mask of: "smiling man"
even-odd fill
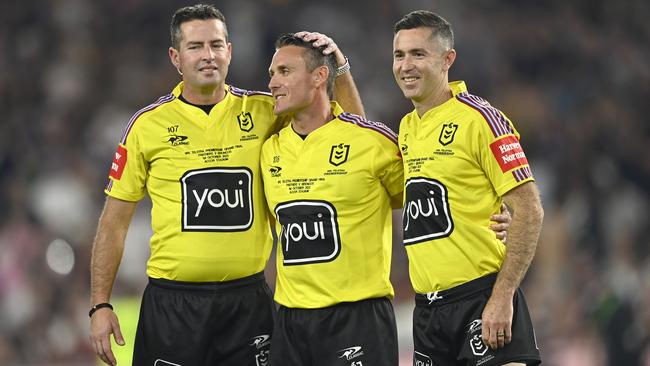
[[[148,192],[152,202],[152,222],[151,253],[146,270],[149,280],[143,296],[135,343],[133,365],[242,365],[255,366],[267,363],[276,306],[263,275],[272,244],[262,185],[259,159],[262,143],[284,123],[273,115],[273,100],[268,93],[248,91],[225,85],[232,52],[224,16],[218,9],[207,4],[180,8],[172,18],[169,57],[182,79],[172,92],[136,113],[125,128],[110,171],[110,179],[105,191],[108,197],[100,220],[92,253],[91,274],[91,341],[97,355],[107,364],[116,364],[109,338],[112,333],[118,344],[124,344],[118,321],[110,303],[112,288],[123,252],[125,236],[137,204]],[[350,73],[342,72],[337,81],[337,89],[343,93],[341,100],[354,110],[362,110]],[[331,40],[323,35],[306,33],[305,37],[334,57],[345,72],[346,59]]]
[[[540,360],[531,321],[522,291],[518,287],[533,258],[542,223],[543,211],[528,161],[519,142],[519,134],[506,116],[483,99],[469,93],[463,81],[448,83],[448,73],[456,58],[453,35],[450,24],[434,12],[416,11],[406,15],[394,26],[393,69],[394,76],[405,97],[411,100],[416,109],[403,118],[400,125],[399,139],[403,154],[405,175],[404,240],[409,260],[410,277],[416,293],[416,306],[413,317],[414,363],[441,365],[537,365]],[[514,210],[506,247],[487,228],[490,216],[497,212],[503,201]]]
[[[271,364],[287,366],[383,365],[394,366],[398,363],[397,337],[395,320],[391,302],[394,292],[389,279],[392,245],[391,207],[401,207],[403,179],[402,166],[395,134],[383,124],[366,120],[360,116],[344,112],[340,106],[330,98],[335,75],[335,60],[296,36],[286,34],[279,38],[270,68],[270,89],[275,100],[274,113],[291,118],[291,124],[270,138],[263,146],[261,164],[268,206],[275,220],[278,234],[276,300],[280,304],[271,349]]]

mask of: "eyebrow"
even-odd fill
[[[223,44],[227,43],[224,40],[220,39],[216,39],[214,40],[210,40],[206,42],[211,43],[216,43]],[[189,41],[188,40],[187,45],[201,45],[205,42],[201,41]]]

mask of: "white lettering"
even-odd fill
[[[219,190],[221,189],[204,189],[200,197],[196,190],[191,190],[197,202],[197,209],[195,213],[195,217],[199,217],[206,199],[210,206],[217,208],[223,207],[224,202],[228,208],[244,207],[243,190],[241,189],[236,189],[233,191],[229,189]],[[215,194],[217,197],[217,201],[215,201]],[[240,186],[242,183],[240,180]]]
[[[313,232],[311,235],[308,231],[308,222],[296,223],[291,223],[287,225],[282,225],[282,229],[281,234],[285,240],[285,251],[289,251],[289,244],[298,242],[302,240],[304,235],[306,240],[315,240],[319,238],[324,241],[325,237],[325,234],[323,221],[316,222],[312,222],[313,226]]]
[[[196,190],[192,190],[193,193],[198,203],[197,208],[195,215],[195,217],[198,217],[202,208],[205,198],[208,192],[207,188],[206,190],[205,188],[201,197],[199,197]]]
[[[217,208],[222,207],[225,200],[224,193],[217,189],[213,189],[209,191],[208,196],[208,202],[212,207],[216,207]],[[220,196],[220,200],[218,203],[214,202],[212,198],[214,194],[218,194]],[[227,192],[229,190],[225,190],[227,194]]]
[[[506,144],[498,146],[502,154],[512,150],[516,149],[520,149],[520,143],[516,142],[514,143]]]
[[[501,156],[504,163],[508,163],[516,160],[525,158],[525,153],[523,152],[516,152],[518,153]]]
[[[119,169],[119,165],[113,162],[111,168],[113,170],[117,172]]]
[[[415,220],[421,215],[424,217],[429,217],[432,213],[436,216],[440,215],[435,204],[434,197],[430,197],[425,200],[427,207],[429,208],[425,211],[423,208],[421,199],[414,201],[409,201],[405,210],[404,213],[406,216],[406,223],[404,227],[404,231],[408,231],[410,224],[411,219]],[[433,196],[435,191],[428,191]]]
[[[121,158],[121,154],[117,152],[115,154],[115,160],[119,161]]]

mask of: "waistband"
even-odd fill
[[[290,311],[307,312],[311,312],[319,310],[326,310],[336,308],[340,308],[355,307],[367,303],[379,303],[386,302],[392,305],[391,300],[387,297],[378,297],[376,298],[371,298],[363,299],[355,301],[341,302],[331,305],[323,307],[313,308],[306,308],[290,307],[280,304],[279,303],[278,310]]]
[[[415,296],[416,306],[438,306],[458,300],[493,287],[496,281],[497,273],[493,273],[467,282],[446,290],[437,291],[424,294],[416,294]]]
[[[213,292],[218,292],[241,288],[255,285],[266,282],[263,271],[250,276],[228,281],[200,282],[193,282],[177,281],[159,278],[149,278],[149,284],[157,287],[174,290],[200,291]]]

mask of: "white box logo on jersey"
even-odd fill
[[[253,221],[252,192],[252,173],[248,168],[242,167],[240,168],[216,168],[197,170],[186,172],[181,179],[183,207],[182,218],[182,231],[243,231],[249,228]]]
[[[403,214],[404,245],[409,245],[445,237],[449,236],[454,229],[448,202],[448,195],[446,187],[437,180],[428,178],[412,178],[407,181],[405,186],[406,196]]]
[[[336,211],[333,205],[324,201],[293,201],[278,205],[275,209],[276,217],[281,226],[279,238],[283,253],[285,265],[293,265],[333,261],[340,252],[340,238]]]

